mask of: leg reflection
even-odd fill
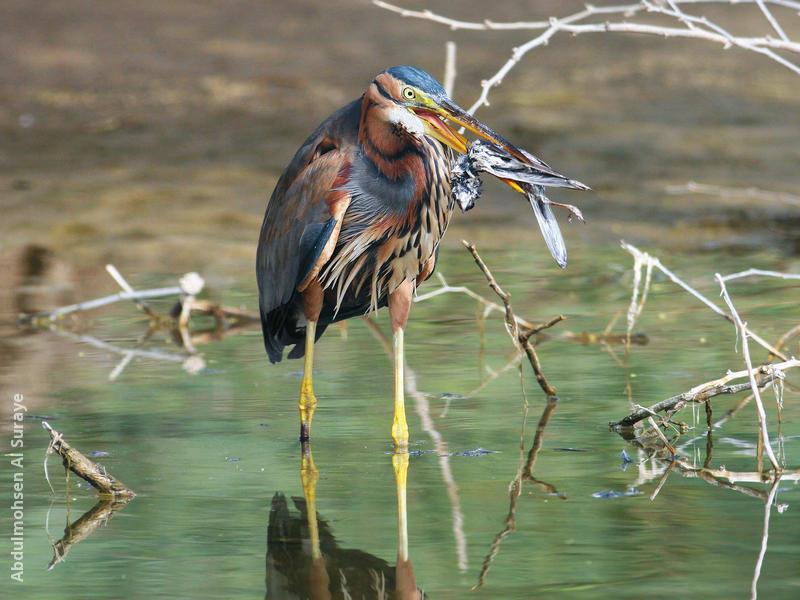
[[[319,473],[314,463],[309,441],[305,440],[301,444],[302,448],[301,469],[301,478],[306,504],[306,512],[311,550],[311,566],[309,574],[309,588],[310,596],[313,600],[320,599],[331,599],[329,588],[330,582],[320,547],[320,542],[318,522],[316,510],[316,485],[319,477]]]
[[[409,559],[407,515],[407,477],[409,462],[409,455],[406,444],[396,445],[392,460],[396,481],[397,503],[398,551],[396,569],[396,598],[403,600],[416,600],[423,597],[417,587],[413,566]]]
[[[274,494],[271,505],[267,537],[266,572],[266,599],[296,599],[331,600],[331,584],[320,542],[320,526],[316,509],[316,487],[319,475],[313,460],[309,443],[305,440],[301,447],[301,463],[300,472],[304,498],[292,498],[294,505],[300,512],[299,516],[292,515],[284,495],[278,491]]]
[[[280,491],[273,496],[270,512],[267,539],[266,570],[266,599],[321,599],[370,598],[416,600],[424,597],[417,588],[412,564],[409,559],[406,506],[406,487],[409,456],[407,452],[396,452],[392,457],[397,486],[398,557],[396,567],[379,557],[358,549],[345,548],[339,545],[329,524],[318,516],[316,502],[316,486],[319,476],[311,452],[310,444],[304,442],[302,449],[300,471],[304,497],[291,499],[296,511],[291,510],[286,498]]]

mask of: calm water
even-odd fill
[[[748,597],[762,540],[765,500],[673,472],[653,502],[649,499],[665,466],[647,460],[606,426],[629,413],[625,371],[606,347],[577,343],[569,333],[601,333],[630,300],[631,260],[622,250],[598,250],[572,241],[571,267],[560,273],[536,241],[510,250],[485,250],[484,258],[510,292],[517,313],[537,322],[560,312],[567,316],[538,347],[543,369],[561,398],[546,428],[533,476],[558,490],[556,496],[535,482],[525,482],[516,507],[514,527],[491,549],[509,514],[509,484],[518,470],[522,429],[527,453],[545,402],[526,362],[522,371],[528,401],[527,424],[518,370],[513,366],[480,387],[514,357],[499,315],[488,318],[483,352],[473,299],[451,293],[414,305],[407,336],[407,360],[420,394],[407,398],[413,450],[408,481],[409,545],[418,585],[430,598],[603,598]],[[139,495],[90,536],[71,547],[65,560],[47,572],[52,543],[95,502],[95,494],[72,478],[67,494],[60,465],[51,457],[48,469],[57,494],[51,497],[41,468],[47,439],[37,418],[24,421],[24,598],[258,598],[268,587],[301,586],[297,595],[277,594],[273,597],[308,597],[308,544],[278,568],[266,568],[267,532],[274,500],[287,499],[291,530],[306,536],[304,521],[292,498],[302,498],[296,402],[301,362],[267,363],[257,327],[199,347],[207,368],[192,376],[174,362],[135,358],[112,383],[108,377],[121,357],[49,331],[30,334],[29,343],[56,356],[57,367],[42,373],[35,391],[21,390],[32,414],[43,415],[83,452],[109,452],[99,460]],[[375,337],[359,319],[347,323],[346,337],[334,326],[318,345],[315,384],[320,403],[312,430],[312,451],[320,473],[316,506],[323,525],[323,547],[335,580],[344,572],[353,597],[375,598],[374,577],[391,577],[397,545],[395,487],[390,451],[392,364]],[[668,282],[658,278],[636,330],[649,336],[648,344],[631,348],[632,402],[648,405],[741,366],[733,328]],[[758,586],[761,598],[793,598],[800,594],[798,485],[781,482],[776,502],[790,506],[782,513],[772,509],[768,545]],[[741,312],[756,331],[771,341],[797,322],[796,284],[769,281],[732,284],[731,291]],[[714,253],[660,256],[666,264],[716,301],[713,271],[734,271],[744,264],[780,268],[784,257],[766,252],[725,259]],[[716,432],[711,465],[738,471],[754,471],[755,411],[750,405]],[[95,312],[86,332],[119,347],[133,347],[147,325],[132,305],[120,304]],[[442,253],[441,271],[452,282],[491,295],[470,257],[451,239]],[[798,467],[800,410],[787,387],[783,429],[787,467]],[[215,295],[226,304],[254,306],[251,280],[243,278]],[[687,408],[675,418],[695,426],[677,445],[703,433],[704,416]],[[687,461],[703,464],[706,445],[704,437],[681,449]],[[177,355],[180,350],[162,334],[142,346]],[[715,418],[736,404],[737,397],[718,397],[714,402]],[[771,431],[777,432],[774,396],[766,394]],[[155,276],[133,282],[139,287],[172,283]],[[473,591],[489,554],[493,554],[481,588]],[[1,487],[10,489],[11,470],[4,464]],[[741,483],[763,495],[769,489],[756,483]],[[630,492],[639,492],[608,499],[600,492]],[[624,314],[611,331],[624,332]],[[623,469],[623,449],[634,461]],[[479,448],[492,453],[462,456]],[[622,346],[610,349],[622,361]],[[2,589],[12,593],[4,573]],[[11,525],[6,510],[2,531]],[[385,313],[377,321],[387,331]]]

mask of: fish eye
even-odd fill
[[[415,95],[414,89],[411,87],[407,87],[403,89],[402,93],[404,97],[405,98],[409,100],[414,99]]]

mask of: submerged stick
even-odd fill
[[[64,441],[62,435],[51,427],[48,422],[42,421],[42,427],[49,432],[51,440],[48,453],[55,452],[62,457],[65,468],[71,471],[92,485],[102,495],[129,497],[135,496],[134,492],[123,483],[105,471],[105,468],[89,459],[84,455]]]

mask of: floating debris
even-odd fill
[[[641,494],[635,487],[630,487],[626,492],[622,492],[611,490],[607,490],[596,492],[591,494],[592,497],[600,499],[610,499],[629,496],[633,496]]]
[[[450,453],[450,457],[451,456],[477,457],[492,453],[501,453],[498,451],[493,451],[478,447],[477,449],[460,452],[454,452]]]
[[[622,461],[621,469],[622,471],[626,471],[628,467],[632,462],[631,458],[626,451],[626,450],[623,449],[620,454],[620,458],[621,456],[623,463]]]

